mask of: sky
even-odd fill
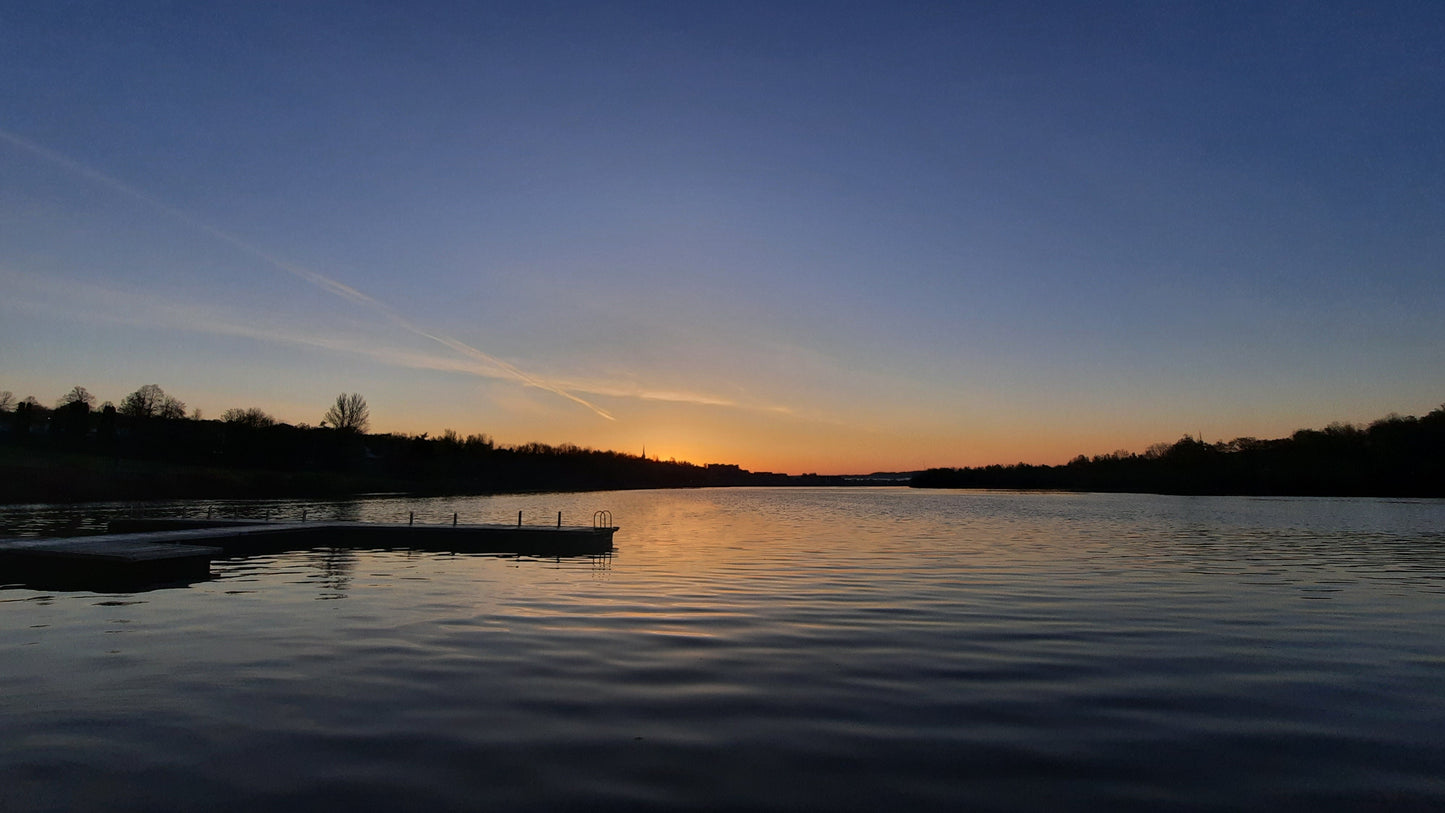
[[[1014,462],[1051,463],[1192,436],[1211,441],[1432,411],[1445,399],[1445,3],[1415,3],[405,2],[55,2],[0,6],[0,388],[50,404],[76,384],[111,402],[151,382],[209,416],[254,405],[287,422],[316,424],[339,392],[363,393],[376,432],[488,434],[500,443],[564,443],[765,471],[855,473]]]

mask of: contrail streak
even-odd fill
[[[472,359],[491,365],[524,384],[547,391],[583,406],[607,420],[616,420],[606,410],[539,377],[456,339],[431,333],[407,319],[391,307],[352,287],[312,270],[278,258],[238,237],[213,226],[142,191],[66,156],[0,128],[0,139],[62,167],[88,180],[99,183],[144,203],[239,250],[337,297],[368,308],[381,315],[398,328],[437,343]]]

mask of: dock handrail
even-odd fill
[[[600,510],[593,513],[593,526],[594,530],[611,529],[614,527],[612,513],[607,510]]]

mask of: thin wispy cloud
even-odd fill
[[[151,195],[62,154],[0,128],[0,139],[53,163],[81,177],[140,201],[178,221],[203,232],[273,267],[343,300],[367,308],[398,328],[446,347],[471,359],[499,369],[508,377],[529,386],[545,390],[587,408],[610,422],[616,418],[600,407],[570,392],[545,378],[526,371],[459,340],[430,332],[405,317],[388,305],[352,287],[313,270],[282,259],[238,237],[209,224]]]
[[[515,380],[529,375],[504,361],[459,343],[454,347],[446,337],[426,337],[452,348],[462,357],[383,346],[363,336],[300,330],[292,326],[239,318],[221,307],[170,300],[150,294],[144,295],[79,280],[38,275],[0,267],[0,278],[10,295],[3,305],[65,319],[151,329],[161,328],[321,349],[359,356],[380,364],[401,368],[465,374],[497,380]],[[594,396],[742,410],[794,414],[790,407],[754,404],[703,392],[694,392],[573,380],[555,386],[567,397],[589,407],[589,402],[570,394],[577,391]]]
[[[613,384],[572,380],[565,384],[570,389],[601,396],[693,405],[698,406],[763,410],[774,409],[744,402],[740,400],[702,392],[661,389],[653,389],[643,386],[620,386]]]

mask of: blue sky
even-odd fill
[[[563,442],[773,470],[841,472],[1003,462],[1053,462],[1202,433],[1209,441],[1431,409],[1445,401],[1445,274],[1440,273],[1445,219],[1445,7],[1435,3],[1100,4],[718,3],[55,3],[0,9],[0,372],[0,388],[50,402],[77,383],[112,401],[153,382],[212,416],[231,406],[261,406],[284,420],[315,423],[338,391],[364,393],[379,431],[489,433],[502,442]]]

